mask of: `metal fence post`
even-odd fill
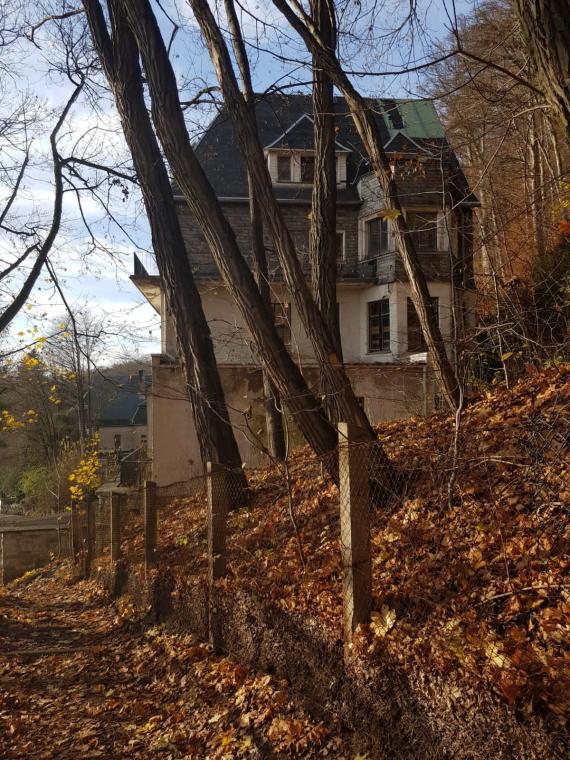
[[[121,556],[121,495],[117,492],[113,491],[111,497],[111,512],[110,531],[111,559],[113,563],[119,560]]]
[[[145,566],[147,570],[156,564],[157,536],[157,520],[156,497],[156,482],[145,479],[144,486],[143,504],[144,518],[144,538]]]
[[[363,440],[362,431],[350,423],[338,423],[339,443],[339,470],[341,557],[343,572],[343,614],[345,659],[350,656],[353,631],[358,624],[370,622],[372,596],[370,534],[368,465],[370,445]]]
[[[215,581],[225,575],[226,565],[226,516],[228,511],[227,474],[225,468],[215,463],[207,462],[208,529],[208,577],[209,599],[209,636],[210,642],[216,651],[222,650],[222,624],[221,613],[216,598]]]

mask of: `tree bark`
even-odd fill
[[[142,57],[151,97],[153,120],[160,140],[177,182],[204,235],[220,274],[250,332],[259,358],[303,435],[317,455],[327,455],[336,448],[337,434],[326,418],[321,405],[309,389],[300,371],[291,358],[277,332],[272,315],[260,294],[252,274],[237,244],[233,230],[225,218],[219,201],[194,153],[186,127],[179,99],[175,76],[155,17],[147,0],[120,0]],[[329,471],[334,479],[338,480],[338,468],[332,457],[325,457]]]
[[[265,247],[262,215],[256,195],[252,176],[248,171],[248,188],[254,269],[255,276],[260,293],[269,308],[272,308]],[[268,449],[271,456],[281,461],[285,460],[287,453],[282,414],[280,407],[279,395],[265,370],[262,370],[264,403]],[[244,96],[250,111],[255,114],[255,96],[252,83],[250,67],[233,0],[224,0],[229,29],[232,36],[232,42],[242,81]]]
[[[568,144],[570,144],[570,7],[567,0],[516,0],[516,10],[532,61],[536,70],[536,83],[555,113],[564,130]]]
[[[93,41],[115,98],[125,137],[130,150],[139,181],[151,229],[152,240],[169,312],[174,318],[179,355],[190,400],[203,462],[213,461],[241,472],[241,456],[230,421],[209,329],[187,254],[168,175],[146,106],[137,46],[116,0],[109,0],[112,39],[108,32],[99,0],[83,0]]]
[[[396,242],[409,282],[410,292],[432,360],[438,374],[443,395],[451,408],[456,409],[460,401],[459,383],[449,359],[437,320],[429,306],[430,296],[425,276],[405,221],[388,159],[383,147],[382,137],[374,117],[364,98],[358,93],[343,70],[337,58],[322,41],[312,19],[305,14],[300,19],[285,0],[273,0],[273,4],[277,7],[304,41],[308,49],[343,95],[385,199],[386,206],[393,211],[393,229]]]
[[[336,347],[337,354],[341,359],[342,353],[337,316],[336,291],[337,275],[336,208],[337,184],[335,126],[333,87],[331,80],[320,67],[318,61],[313,56],[313,106],[315,157],[315,175],[313,188],[309,248],[313,294]],[[336,21],[334,5],[330,0],[311,0],[311,8],[324,44],[333,52],[336,46]]]
[[[274,194],[271,179],[259,139],[256,122],[249,110],[238,86],[229,53],[220,30],[206,0],[189,0],[209,51],[224,98],[225,104],[233,123],[236,136],[254,183],[255,189],[277,252],[285,281],[293,299],[306,332],[311,342],[327,394],[336,403],[337,413],[343,420],[354,424],[363,431],[363,437],[376,442],[377,436],[355,395],[327,326],[310,292],[288,228]],[[389,461],[380,446],[374,459],[391,473]]]
[[[337,185],[335,125],[333,87],[331,80],[320,67],[317,60],[313,57],[313,89],[312,93],[314,129],[315,161],[315,172],[313,188],[309,242],[309,253],[313,294],[333,341],[338,357],[342,362],[342,350],[339,327],[336,287],[337,281],[336,207]],[[336,19],[334,5],[330,0],[311,0],[311,11],[315,19],[323,42],[334,52],[336,45]],[[330,420],[335,423],[343,421],[334,396],[330,397],[326,392],[326,379],[321,371],[320,388]]]

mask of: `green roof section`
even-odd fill
[[[444,130],[432,101],[425,99],[395,99],[390,102],[395,105],[401,117],[403,125],[400,130],[396,128],[389,117],[389,111],[390,107],[383,109],[383,120],[392,138],[399,130],[412,139],[441,139],[445,137]],[[384,100],[379,100],[380,105],[388,103]]]

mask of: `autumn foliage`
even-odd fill
[[[378,428],[384,445],[406,482],[403,495],[387,508],[373,511],[372,546],[375,609],[372,625],[358,630],[354,643],[355,655],[372,664],[387,651],[405,667],[426,668],[471,688],[491,690],[499,699],[530,713],[544,713],[564,722],[570,709],[570,585],[568,577],[570,474],[568,435],[570,420],[570,366],[530,374],[511,391],[500,389],[466,408],[463,418],[451,505],[448,493],[453,422],[443,415],[386,423]],[[227,590],[247,589],[289,613],[315,619],[323,636],[334,642],[342,638],[341,578],[338,491],[322,473],[319,463],[304,449],[296,453],[291,466],[293,501],[307,563],[304,573],[288,514],[286,489],[281,472],[269,469],[256,471],[250,478],[255,494],[254,504],[230,515]],[[205,576],[206,560],[204,496],[176,502],[161,515],[160,563],[177,574],[179,594],[187,583],[200,582]],[[140,527],[132,523],[129,549],[131,562],[141,557]]]

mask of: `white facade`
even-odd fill
[[[409,285],[399,282],[382,285],[340,282],[337,287],[340,329],[344,361],[348,364],[386,364],[425,361],[426,352],[408,353],[408,320],[407,299],[410,294]],[[230,295],[221,283],[201,284],[202,304],[211,330],[218,362],[225,365],[251,365],[257,363],[251,347],[249,332]],[[314,353],[291,297],[285,287],[272,284],[272,299],[275,303],[290,304],[290,322],[291,338],[289,349],[296,361],[302,365],[315,365]],[[368,351],[368,303],[385,298],[389,299],[390,325],[390,351]],[[445,282],[433,282],[428,284],[430,295],[438,298],[439,324],[444,340],[449,343],[452,339],[452,289],[450,284]],[[172,321],[162,308],[162,352],[172,357],[176,355],[175,335]]]

